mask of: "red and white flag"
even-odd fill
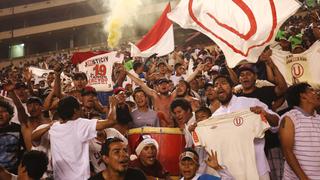
[[[141,57],[148,57],[156,53],[158,57],[159,56],[167,55],[168,54],[174,50],[174,44],[173,25],[171,21],[167,18],[167,14],[171,11],[171,7],[169,2],[168,4],[163,12],[161,16],[156,23],[148,33],[135,45],[131,43],[131,56],[134,57],[138,56]]]
[[[278,30],[285,20],[295,13],[301,5],[298,1],[294,0],[181,0],[177,7],[168,14],[168,18],[180,25],[183,28],[187,28],[194,29],[206,35],[214,41],[222,50],[226,58],[229,67],[235,67],[240,61],[245,60],[255,63],[266,46],[272,43]]]

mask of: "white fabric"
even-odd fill
[[[184,80],[186,80],[186,77],[188,76],[184,75],[179,76],[173,75],[171,76],[170,77],[170,81],[171,79],[175,87],[179,82],[179,81],[183,79]]]
[[[49,131],[50,140],[53,166],[54,175],[54,179],[59,180],[87,180],[90,176],[89,153],[89,140],[95,138],[97,133],[96,128],[97,120],[80,118],[68,121],[64,123],[57,122],[52,125]]]
[[[137,56],[144,57],[148,57],[156,53],[157,53],[157,57],[163,56],[168,54],[172,52],[174,49],[174,38],[173,25],[170,26],[170,27],[157,43],[155,45],[144,51],[140,51],[139,48],[134,45],[135,44],[130,43],[131,47],[131,54],[133,57]]]
[[[85,73],[88,79],[88,86],[92,86],[93,87],[98,91],[112,91],[113,89],[114,83],[112,80],[112,68],[114,63],[122,63],[124,56],[123,54],[118,54],[118,52],[114,51],[115,52],[111,52],[95,56],[88,59],[79,64],[78,63],[78,68],[80,71]]]
[[[202,175],[198,173],[190,180],[196,180]],[[180,180],[185,180],[183,176]]]
[[[258,106],[262,107],[268,113],[275,115],[279,117],[278,115],[269,109],[268,109],[267,105],[255,98],[239,97],[233,96],[227,106],[220,106],[213,114],[213,116],[216,115],[224,114],[242,110],[247,109],[251,107]],[[270,172],[270,170],[268,162],[264,151],[265,141],[264,139],[262,140],[255,140],[255,150],[257,166],[259,174],[259,175],[263,175],[267,172]]]
[[[144,147],[149,144],[153,144],[156,148],[158,152],[159,148],[159,144],[158,143],[155,139],[149,138],[148,138],[144,139],[144,140],[140,142],[135,151],[137,153],[135,154],[139,156]]]
[[[32,145],[33,145],[31,149],[34,150],[42,151],[43,152],[47,155],[48,159],[48,164],[47,171],[48,171],[52,172],[53,168],[52,167],[52,157],[50,148],[50,144],[49,135],[47,131],[42,137],[41,136],[40,142],[32,141]],[[45,128],[46,128],[51,125],[49,124],[43,124],[39,126],[32,132],[32,133],[38,130]],[[44,178],[48,177],[48,175],[46,172],[43,177]]]
[[[199,122],[197,127],[193,136],[196,145],[200,145],[206,148],[209,153],[212,150],[217,152],[219,163],[226,166],[232,175],[238,180],[259,179],[256,162],[254,144],[253,142],[255,138],[264,138],[264,132],[270,127],[268,123],[262,120],[260,115],[253,113],[247,109],[243,111],[235,112],[229,114],[217,115],[203,121]]]
[[[168,14],[168,18],[180,25],[183,28],[187,28],[194,29],[206,35],[216,43],[222,50],[226,58],[228,66],[232,68],[236,66],[241,60],[245,59],[253,63],[257,61],[259,56],[267,45],[271,44],[278,30],[284,21],[297,11],[300,6],[299,2],[295,0],[284,0],[278,1],[264,0],[254,1],[250,0],[240,1],[235,1],[193,0],[181,0],[180,2],[172,12]]]
[[[137,56],[144,57],[148,57],[156,53],[158,57],[166,55],[170,53],[174,50],[174,42],[173,25],[171,21],[167,18],[167,14],[171,11],[171,7],[170,3],[168,3],[165,8],[160,17],[154,25],[144,37],[135,45],[131,43],[129,43],[131,46],[131,56],[133,57]]]
[[[272,56],[273,61],[279,69],[288,84],[292,84],[296,82],[308,82],[309,84],[319,86],[320,84],[320,70],[319,72],[320,66],[319,60],[320,54],[320,41],[316,41],[310,48],[304,52],[300,54],[293,54],[287,51],[278,50],[276,49],[272,49],[273,52],[271,58]]]

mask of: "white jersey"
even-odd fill
[[[48,158],[48,165],[47,172],[52,173],[52,157],[50,148],[50,144],[49,135],[47,131],[41,138],[40,141],[36,142],[37,141],[32,141],[32,145],[33,145],[31,149],[34,150],[40,151],[45,152]],[[43,124],[39,126],[34,130],[32,131],[34,132],[40,129],[47,128],[45,127],[50,126],[50,124]],[[46,172],[43,177],[44,178],[48,177],[48,175]]]
[[[255,156],[254,141],[255,138],[264,138],[264,133],[269,127],[267,121],[261,119],[261,116],[248,110],[238,112],[234,112],[229,114],[214,116],[204,121],[199,122],[194,134],[192,135],[196,145],[200,145],[206,148],[207,152],[217,151],[218,158],[221,164],[226,166],[235,179],[244,180],[259,179]]]
[[[106,167],[101,158],[101,149],[103,142],[100,142],[97,138],[93,138],[95,139],[90,140],[89,145],[89,153],[90,161],[94,168],[94,171],[97,173],[106,169]],[[113,137],[117,137],[122,140],[123,140],[125,144],[128,144],[128,141],[120,132],[113,128],[108,128],[104,130],[105,133],[107,138]]]
[[[279,117],[280,118],[278,115],[268,108],[268,106],[257,99],[256,98],[240,97],[233,95],[229,103],[225,106],[223,105],[218,108],[213,114],[213,116],[218,115],[239,111],[243,110],[248,109],[251,107],[258,106],[263,108],[267,113],[275,115]],[[263,176],[267,174],[270,170],[268,162],[265,153],[264,149],[265,145],[265,139],[259,139],[254,141],[255,149],[256,159],[258,171],[260,176]],[[274,130],[272,126],[270,130]]]
[[[52,160],[54,176],[54,179],[59,180],[87,180],[90,176],[89,149],[89,141],[96,137],[97,133],[96,128],[97,120],[91,119],[77,118],[79,119],[68,121],[64,123],[57,122],[52,125],[49,131],[50,140],[51,146]]]

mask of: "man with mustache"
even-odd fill
[[[128,180],[130,179],[145,180],[147,179],[143,172],[140,170],[132,168],[129,168],[129,156],[127,146],[121,139],[117,138],[108,138],[102,146],[101,152],[103,161],[106,165],[107,168],[99,173],[91,177],[89,180],[110,180],[108,179],[117,180]]]
[[[279,116],[272,111],[268,109],[268,106],[257,99],[254,98],[238,97],[232,94],[233,84],[231,80],[228,76],[220,75],[213,80],[214,87],[217,94],[218,99],[221,105],[213,114],[213,116],[216,115],[226,114],[250,108],[250,110],[254,113],[263,115],[271,126],[275,127],[278,126]],[[255,149],[256,159],[257,168],[260,180],[266,180],[270,179],[269,175],[270,169],[264,151],[265,142],[264,138],[262,139],[255,139],[254,144]]]

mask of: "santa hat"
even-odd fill
[[[137,146],[135,150],[137,156],[139,156],[141,152],[144,147],[150,144],[154,145],[156,148],[158,152],[159,148],[159,145],[155,139],[154,139],[149,135],[142,135],[142,137],[141,135],[137,144]]]

